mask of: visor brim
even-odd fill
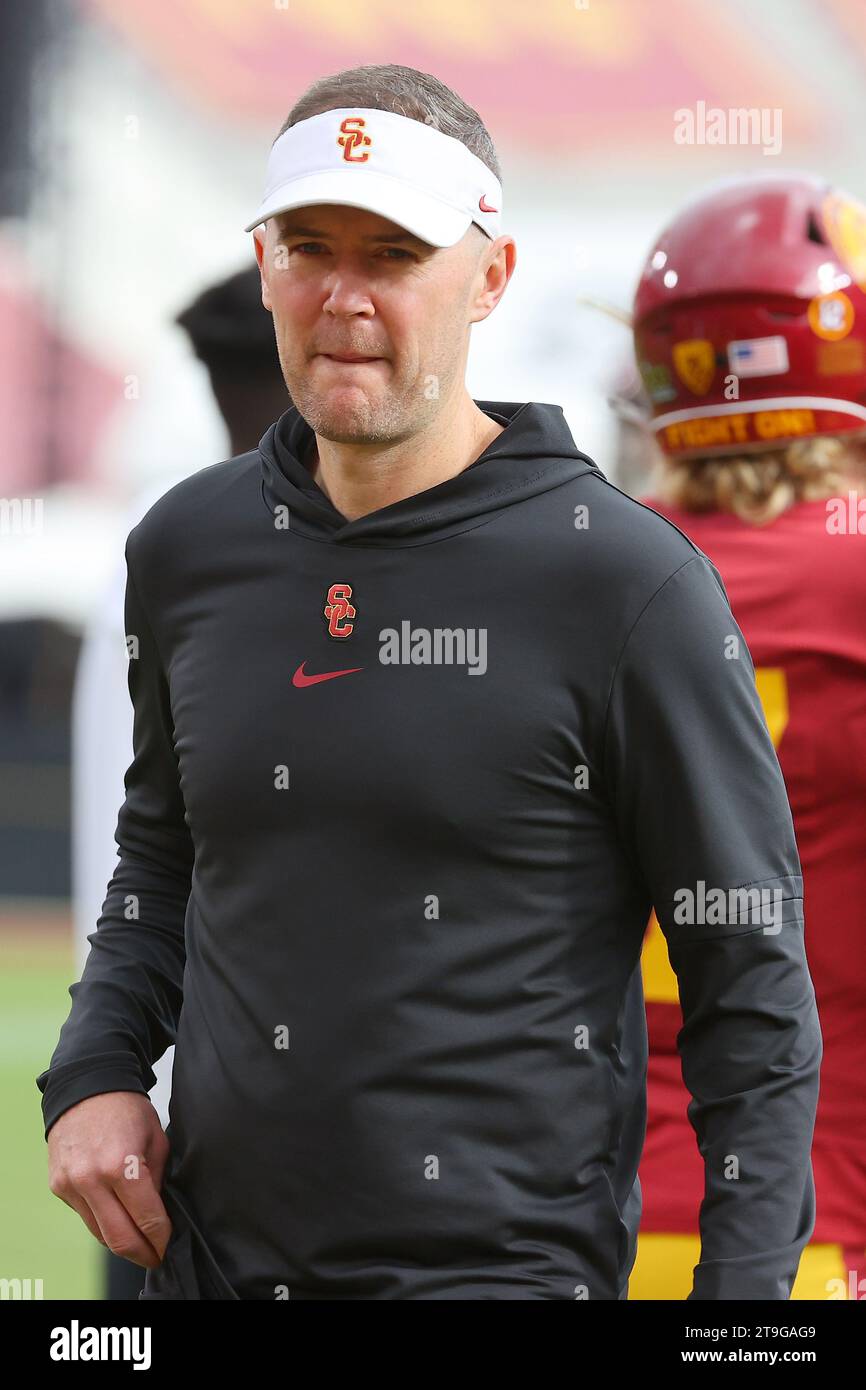
[[[297,208],[319,204],[329,204],[361,208],[381,215],[433,246],[446,247],[456,244],[465,234],[473,220],[467,213],[403,182],[377,173],[363,172],[363,187],[358,182],[348,187],[349,181],[360,178],[357,171],[332,170],[291,181],[275,191],[261,205],[255,217],[243,230],[250,232],[273,216]]]

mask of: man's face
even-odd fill
[[[393,222],[367,210],[322,203],[276,215],[254,234],[261,274],[263,302],[274,316],[278,352],[290,398],[316,433],[329,440],[354,443],[395,441],[412,436],[431,421],[455,387],[463,387],[470,325],[488,316],[503,292],[514,263],[513,239],[501,236],[495,244],[473,225],[457,245],[436,249]],[[351,362],[338,360],[341,355],[362,355],[371,360]]]

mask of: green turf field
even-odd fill
[[[44,1139],[36,1075],[47,1066],[70,1005],[68,986],[74,977],[72,932],[67,920],[66,930],[33,920],[33,930],[28,932],[26,914],[0,914],[0,1093],[3,1103],[2,1182],[0,1186],[0,1278],[41,1279],[44,1299],[93,1299],[101,1297],[103,1249],[92,1237],[76,1213],[51,1193],[47,1184],[47,1147]]]

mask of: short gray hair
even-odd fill
[[[454,91],[433,75],[411,67],[395,64],[381,64],[348,69],[316,80],[295,103],[278,135],[304,119],[341,107],[363,107],[382,110],[415,119],[459,140],[502,181],[501,168],[491,137],[479,114]]]

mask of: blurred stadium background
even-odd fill
[[[73,936],[74,840],[88,793],[70,777],[73,684],[83,633],[117,572],[135,498],[233,452],[204,368],[174,317],[208,286],[253,265],[252,241],[241,229],[259,200],[267,152],[292,103],[314,77],[364,63],[398,62],[436,73],[481,113],[497,146],[504,171],[506,227],[518,240],[518,271],[494,319],[475,328],[468,385],[476,399],[554,401],[563,405],[577,442],[618,485],[639,491],[606,398],[629,382],[631,349],[627,326],[581,301],[595,300],[627,308],[647,246],[674,206],[715,179],[734,174],[808,167],[866,199],[861,133],[866,129],[866,7],[861,0],[661,0],[444,0],[425,6],[382,0],[160,0],[129,6],[114,0],[10,0],[0,16],[0,400],[0,971],[4,1124],[0,1273],[43,1278],[45,1298],[102,1296],[101,1252],[76,1215],[49,1193],[36,1074],[46,1066],[68,1007],[67,985],[81,971]],[[780,112],[781,146],[677,144],[675,111],[700,105]]]

